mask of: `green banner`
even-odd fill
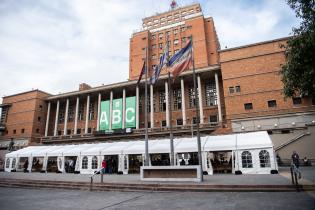
[[[126,97],[126,102],[125,119],[125,127],[128,128],[135,128],[136,126],[136,97]]]
[[[113,103],[112,107],[113,105],[112,118],[112,129],[121,129],[122,127],[122,100],[123,102],[122,98],[118,99],[114,99],[113,102]]]
[[[101,104],[100,122],[100,130],[107,130],[109,129],[110,115],[110,101],[102,101]]]

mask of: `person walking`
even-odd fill
[[[297,151],[293,151],[292,158],[293,163],[298,169],[299,167],[300,164],[299,163],[299,155],[295,152]]]
[[[107,164],[105,159],[103,159],[102,164],[102,173],[105,174],[106,172],[106,170]]]

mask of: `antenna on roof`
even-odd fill
[[[176,1],[174,0],[172,0],[171,4],[170,5],[170,6],[173,11],[176,7],[177,9],[177,5],[178,6]]]

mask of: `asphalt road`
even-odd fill
[[[185,192],[117,192],[94,192],[84,191],[62,190],[32,189],[10,188],[0,188],[0,209],[3,210],[64,210],[91,210],[114,209],[142,209],[146,210],[153,209],[185,209],[189,210],[196,209],[218,209],[222,210],[227,209],[271,209],[275,210],[280,209],[290,210],[301,209],[315,209],[315,192],[308,193],[302,192],[215,192],[207,193]]]

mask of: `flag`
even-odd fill
[[[164,66],[168,66],[169,49],[168,44],[166,44],[162,55],[160,58],[160,62],[159,63],[155,68],[153,73],[150,79],[151,84],[155,84],[157,81],[159,77],[160,73]]]
[[[174,55],[169,61],[169,67],[168,71],[173,75],[174,79],[184,71],[189,68],[192,63],[192,44],[191,39],[184,48],[183,48],[175,54]]]
[[[145,66],[145,60],[143,63],[143,66],[140,74],[137,82],[137,86],[139,84],[142,78],[143,74],[145,74],[146,70],[145,72],[146,67],[145,69],[146,64]]]

